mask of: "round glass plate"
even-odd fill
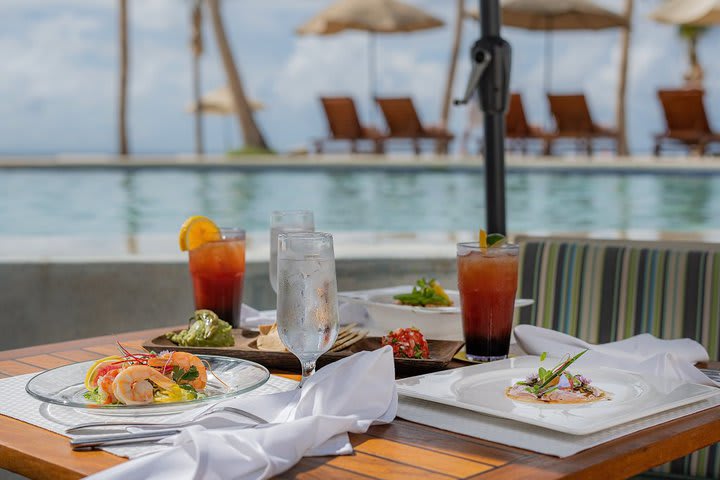
[[[211,355],[197,355],[209,364],[207,385],[204,391],[205,397],[188,401],[165,403],[156,403],[144,405],[99,405],[91,402],[84,397],[85,392],[84,381],[86,373],[94,361],[81,362],[59,367],[42,372],[30,379],[25,390],[32,396],[41,401],[53,404],[83,409],[89,409],[89,413],[115,415],[153,415],[176,412],[199,406],[204,403],[213,402],[237,396],[255,389],[266,383],[269,378],[269,371],[263,366],[253,362],[235,358]]]

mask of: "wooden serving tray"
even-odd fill
[[[235,345],[231,347],[185,347],[176,345],[162,335],[143,342],[143,348],[157,352],[165,350],[176,351],[186,351],[196,354],[228,356],[253,361],[269,368],[296,372],[300,372],[299,360],[290,352],[274,352],[259,350],[256,341],[258,332],[237,329],[233,329],[233,336],[235,340]],[[459,341],[433,340],[428,340],[430,359],[415,359],[395,358],[396,371],[401,372],[405,375],[441,370],[450,362],[457,351],[461,348],[464,343]],[[360,351],[375,350],[381,347],[381,337],[366,337],[361,340],[340,351],[326,353],[319,358],[317,363],[318,367],[334,362]]]

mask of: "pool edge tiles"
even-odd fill
[[[52,156],[12,156],[0,157],[0,169],[207,169],[269,170],[292,169],[315,170],[329,169],[352,170],[460,170],[483,170],[482,157],[453,155],[448,156],[399,154],[394,153],[386,155],[357,154],[291,155],[272,155],[232,157],[221,155],[210,155],[199,157],[192,155],[140,155],[121,157],[114,155],[92,154],[83,155],[75,154]],[[657,157],[646,155],[622,157],[602,152],[596,155],[539,156],[507,154],[506,165],[509,171],[607,173],[636,173],[720,174],[720,157],[671,156]]]

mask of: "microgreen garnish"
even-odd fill
[[[94,403],[100,403],[99,398],[99,387],[95,387],[93,390],[87,391],[82,395],[88,400]]]
[[[541,362],[545,360],[547,357],[547,352],[542,352],[542,354],[540,356],[540,360]]]
[[[546,369],[543,367],[539,367],[537,375],[528,377],[525,382],[518,382],[519,384],[528,386],[525,390],[540,398],[544,395],[557,389],[557,385],[551,385],[553,381],[562,375],[570,365],[587,352],[587,349],[572,357],[568,357],[551,369]],[[587,380],[580,376],[574,377],[566,373],[568,382],[572,385],[579,384],[586,384],[581,380]],[[541,357],[541,361],[545,359],[547,355],[545,351]]]
[[[193,364],[187,371],[178,366],[174,366],[172,372],[172,378],[177,384],[183,381],[190,382],[198,378],[199,372]]]
[[[425,278],[421,278],[416,283],[411,293],[395,295],[393,298],[404,305],[421,306],[433,305],[444,306],[450,306],[453,304],[451,300],[439,284],[435,279],[426,280]]]

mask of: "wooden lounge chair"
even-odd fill
[[[373,153],[384,153],[384,136],[376,128],[369,126],[363,126],[360,122],[354,102],[351,97],[320,97],[327,120],[330,134],[328,138],[315,140],[315,146],[318,153],[323,151],[325,143],[332,141],[349,141],[352,153],[358,153],[358,142],[363,141],[373,142]]]
[[[704,154],[709,143],[720,142],[720,133],[713,131],[709,124],[703,102],[704,90],[658,90],[658,96],[664,112],[666,124],[666,131],[655,136],[655,155],[660,155],[664,143],[679,143],[687,147],[692,151],[697,151],[700,155]]]
[[[584,146],[588,155],[593,155],[593,142],[598,139],[609,139],[617,144],[618,134],[617,130],[596,124],[592,118],[584,94],[562,95],[547,94],[550,107],[556,126],[556,131],[551,133],[553,143],[559,139],[575,140],[575,145],[580,148]],[[551,144],[547,151],[553,149]]]
[[[550,134],[546,132],[540,127],[529,124],[525,112],[521,96],[518,92],[510,95],[508,110],[506,116],[506,136],[508,149],[512,150],[514,146],[518,145],[523,154],[527,153],[528,142],[534,140],[540,140],[543,144],[543,153],[548,155],[550,142],[549,143]]]
[[[439,152],[447,153],[449,144],[454,137],[447,129],[435,126],[423,126],[411,98],[407,97],[398,98],[375,98],[381,109],[388,127],[387,140],[396,139],[411,140],[415,154],[420,154],[420,140],[427,139],[435,141]]]

